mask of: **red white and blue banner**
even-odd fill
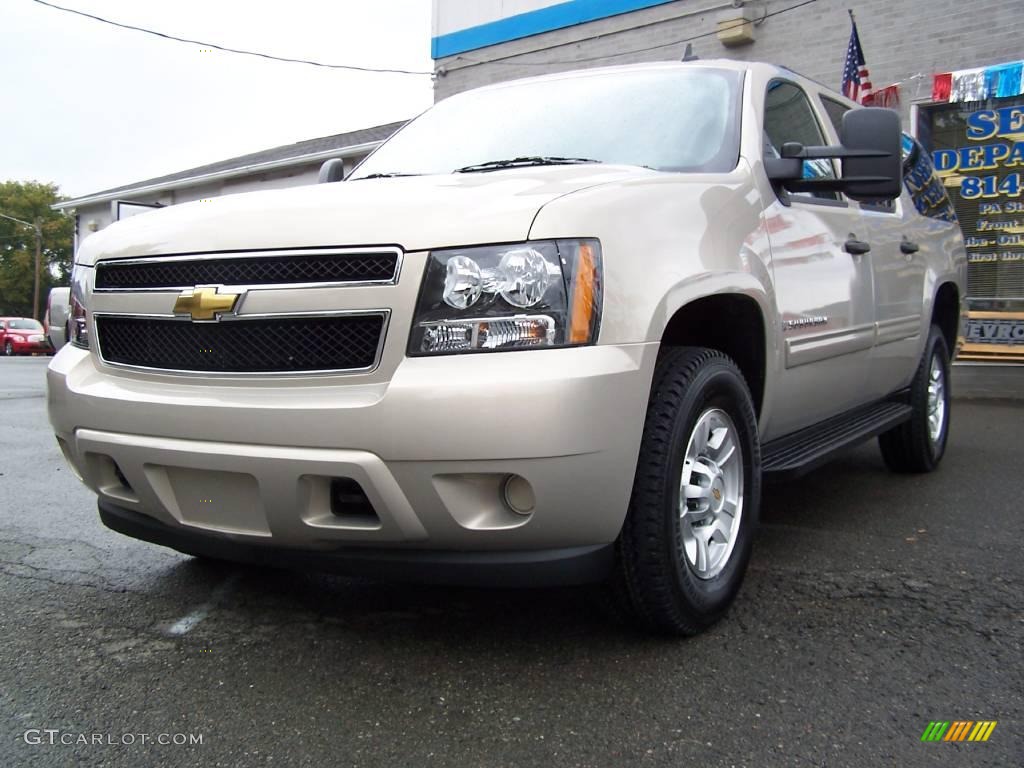
[[[932,101],[956,103],[985,100],[991,98],[1009,98],[1024,94],[1024,60],[997,65],[935,74],[933,78]]]

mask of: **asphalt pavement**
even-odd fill
[[[650,638],[611,621],[591,590],[493,591],[400,585],[205,563],[113,533],[99,524],[94,498],[66,468],[45,418],[45,357],[0,360],[0,766],[94,765],[310,766],[1024,766],[1024,402],[956,402],[946,461],[934,475],[905,477],[886,473],[874,442],[792,484],[768,487],[751,569],[734,609],[713,631],[686,641]],[[920,742],[931,720],[995,720],[997,725],[986,743]]]

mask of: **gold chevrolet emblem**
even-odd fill
[[[713,488],[712,490],[712,494],[713,496],[716,501],[720,501],[722,496],[721,491],[717,488]]]
[[[189,314],[192,320],[215,320],[219,314],[231,313],[235,308],[241,294],[219,293],[217,287],[204,287],[183,291],[176,300],[173,310],[174,314]]]

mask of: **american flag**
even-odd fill
[[[852,29],[846,57],[842,80],[842,92],[849,98],[862,104],[867,105],[871,103],[873,95],[869,72],[866,64],[855,21],[851,12]]]

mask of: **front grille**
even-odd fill
[[[124,316],[95,316],[99,354],[105,362],[131,366],[177,371],[220,373],[284,373],[368,369],[374,366],[384,330],[385,314],[379,313],[334,316],[278,317],[229,320],[219,322],[197,323],[185,320]]]
[[[100,262],[96,269],[96,290],[120,290],[174,288],[187,288],[199,285],[223,284],[241,286],[334,283],[383,282],[395,279],[398,266],[398,253],[394,251],[373,251],[369,252],[331,252],[264,256],[249,256],[195,259],[184,258]]]

